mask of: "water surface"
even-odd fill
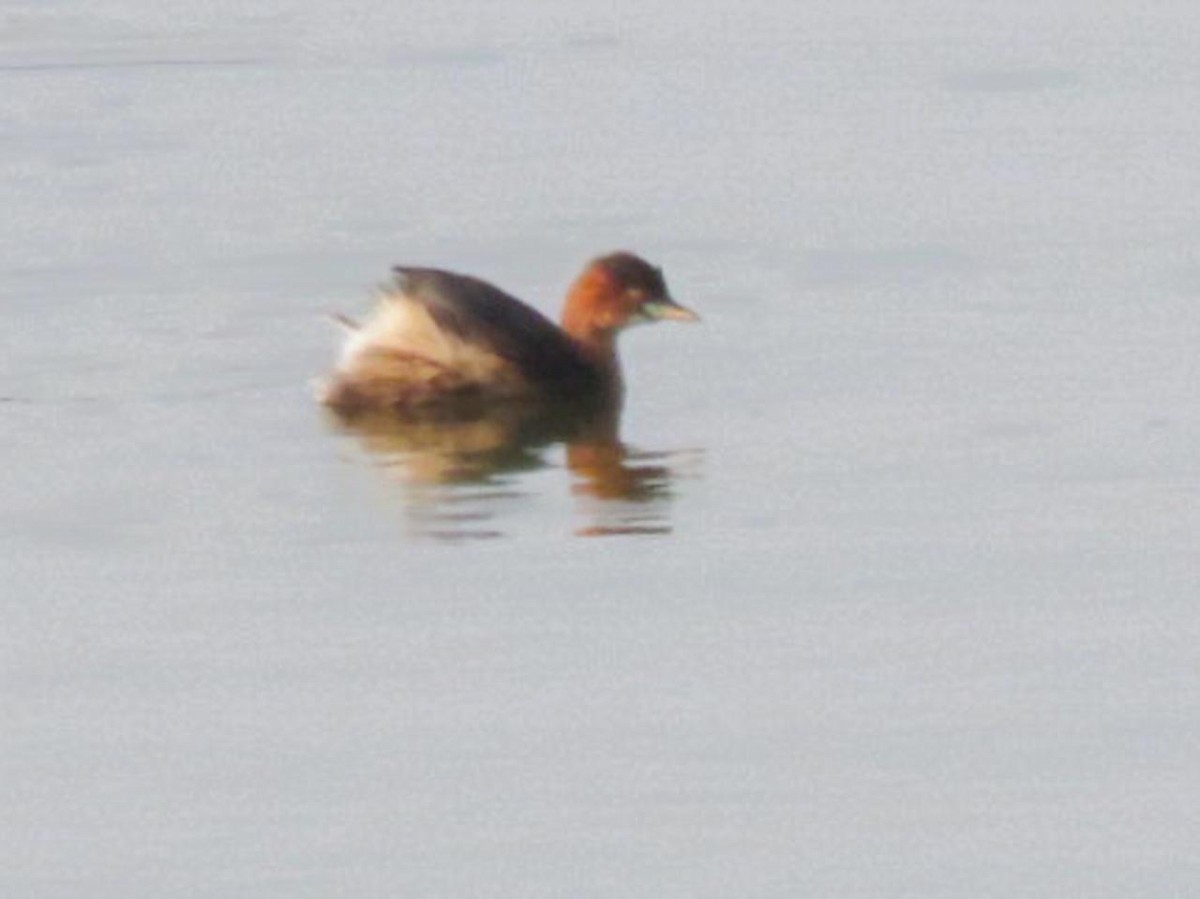
[[[0,13],[0,415],[0,667],[1,888],[11,896],[1012,896],[1190,895],[1200,883],[1192,826],[1200,799],[1195,546],[1200,449],[1193,360],[1200,336],[1197,14],[1191,4],[877,2],[593,5],[432,3],[328,8],[305,0],[206,4],[13,0]],[[628,247],[664,266],[675,296],[705,318],[700,328],[638,328],[623,343],[630,396],[617,430],[572,441],[500,420],[475,429],[344,429],[313,406],[308,386],[334,359],[330,310],[359,314],[393,262],[438,265],[486,277],[548,312],[587,257]]]

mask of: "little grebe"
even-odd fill
[[[409,408],[460,400],[534,398],[553,400],[597,399],[620,401],[621,378],[615,343],[618,332],[632,324],[659,320],[696,321],[699,317],[670,298],[661,270],[630,253],[618,252],[596,259],[587,266],[566,295],[561,329],[540,313],[485,281],[437,269],[396,267],[394,281],[383,288],[379,307],[361,327],[342,319],[351,331],[332,378],[320,395],[323,403],[342,413]]]

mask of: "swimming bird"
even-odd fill
[[[482,279],[439,269],[397,266],[392,281],[382,288],[376,309],[362,325],[339,316],[349,333],[333,374],[318,396],[324,404],[346,415],[366,411],[400,411],[456,403],[512,400],[595,401],[620,404],[623,387],[616,345],[617,335],[635,323],[662,321],[698,321],[698,316],[672,299],[661,270],[630,252],[614,252],[591,261],[567,291],[560,327],[531,307]]]

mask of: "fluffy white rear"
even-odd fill
[[[511,364],[485,347],[465,340],[440,328],[424,306],[401,293],[381,294],[379,304],[362,326],[349,332],[335,369],[340,376],[351,379],[378,370],[381,361],[390,357],[420,359],[419,374],[414,370],[414,378],[427,376],[431,367],[461,383],[479,385],[494,393],[511,395],[523,391],[524,385]]]

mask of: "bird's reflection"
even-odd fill
[[[620,441],[620,409],[609,404],[588,406],[514,403],[445,407],[398,414],[336,417],[338,427],[355,438],[373,460],[401,490],[401,502],[412,529],[421,536],[457,541],[505,536],[505,519],[518,517],[538,492],[532,485],[532,473],[556,467],[553,450],[562,443],[572,483],[562,491],[571,495],[583,522],[573,528],[579,536],[670,534],[670,512],[676,481],[686,474],[697,453],[633,451]]]

